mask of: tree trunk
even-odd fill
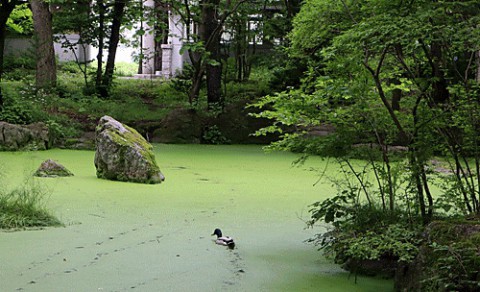
[[[163,0],[155,0],[155,14],[157,20],[154,27],[155,29],[155,44],[154,67],[154,71],[162,71],[162,47],[161,49],[162,44],[167,44],[168,41],[169,27],[168,4]]]
[[[105,45],[104,43],[105,39],[105,35],[104,31],[105,27],[106,8],[103,0],[97,0],[98,9],[98,13],[99,21],[98,19],[99,26],[98,43],[97,66],[95,85],[97,91],[101,91],[102,76],[103,68],[103,50]]]
[[[55,54],[53,42],[52,15],[49,9],[49,4],[41,0],[31,0],[30,2],[33,15],[34,28],[36,45],[36,85],[37,89],[53,87],[56,85],[56,69]]]
[[[445,78],[443,69],[441,65],[442,65],[443,54],[441,50],[441,46],[437,42],[433,42],[430,46],[432,74],[433,74],[434,80],[432,87],[433,90],[432,97],[434,104],[443,104],[449,100],[449,92],[447,88],[447,82]]]
[[[205,0],[202,5],[202,22],[204,26],[204,30],[202,36],[202,40],[207,44],[206,51],[208,54],[209,60],[206,65],[207,89],[207,101],[209,109],[219,106],[223,107],[223,99],[221,93],[221,81],[222,71],[220,55],[220,42],[221,30],[219,30],[218,15],[217,9],[218,10],[220,2],[219,0]]]
[[[110,33],[109,41],[107,62],[105,68],[105,72],[103,77],[102,88],[101,86],[102,91],[100,93],[102,97],[108,97],[108,90],[110,87],[112,82],[115,65],[115,61],[118,44],[120,40],[120,30],[124,13],[125,7],[128,1],[126,0],[116,0],[114,4],[113,11],[113,16]]]
[[[197,103],[202,81],[204,75],[204,71],[202,65],[200,61],[197,61],[199,62],[193,64],[195,69],[192,80],[192,85],[189,92],[189,101],[190,105],[193,105]]]
[[[477,67],[476,76],[475,75],[476,79],[476,82],[480,84],[480,50],[476,52],[476,63]]]
[[[0,111],[2,110],[4,102],[1,86],[2,77],[3,73],[4,53],[5,44],[6,30],[6,23],[8,19],[16,4],[16,1],[10,2],[7,0],[0,0]]]

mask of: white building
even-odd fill
[[[142,66],[142,74],[138,74],[138,77],[145,78],[159,77],[170,78],[174,76],[183,69],[183,64],[188,59],[188,55],[180,53],[185,36],[184,27],[179,16],[174,14],[169,11],[168,19],[169,31],[167,43],[161,45],[161,52],[155,52],[155,39],[154,30],[145,22],[136,26],[141,27],[147,32],[142,38],[142,48],[138,48],[119,43],[116,56],[116,62],[121,62],[134,63],[134,55],[139,56],[143,51]],[[90,62],[95,61],[98,53],[98,49],[90,45],[83,45],[79,43],[79,34],[68,34],[66,35],[56,35],[54,46],[57,59],[61,62],[73,61],[80,62]],[[19,56],[33,50],[33,42],[31,38],[7,38],[5,44],[5,55],[12,55]],[[161,54],[162,65],[155,68],[155,54]],[[123,31],[124,37],[131,40],[135,37],[133,31]],[[154,0],[148,0],[144,2],[144,6],[153,8],[154,4]],[[104,57],[107,58],[108,51],[105,51]]]
[[[183,41],[186,37],[183,23],[182,22],[180,16],[173,14],[169,9],[168,14],[168,21],[169,31],[167,43],[161,45],[161,52],[155,52],[155,36],[152,28],[145,24],[144,23],[146,33],[143,37],[143,50],[142,75],[149,76],[155,75],[166,78],[170,78],[174,76],[183,69],[183,64],[188,60],[188,56],[185,54],[181,54],[181,52]],[[155,62],[154,58],[155,54],[162,54],[162,62],[160,70],[155,70]],[[144,5],[150,8],[154,6],[154,0],[147,0]]]

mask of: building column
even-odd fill
[[[162,54],[162,67],[161,76],[167,79],[168,79],[172,77],[174,72],[172,72],[172,53],[173,45],[169,44],[163,44],[162,46],[161,44]]]
[[[155,74],[154,70],[155,38],[154,28],[148,25],[146,21],[142,23],[145,33],[142,37],[143,46],[142,51],[143,55],[142,64],[142,74]],[[146,10],[154,10],[154,0],[145,0],[144,6]]]
[[[188,59],[188,55],[185,51],[184,56],[180,53],[182,47],[185,40],[185,32],[184,25],[181,19],[181,17],[170,12],[169,19],[169,27],[170,32],[169,39],[169,44],[171,44],[171,76],[175,76],[176,73],[181,72],[184,66],[184,62]]]

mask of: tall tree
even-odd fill
[[[169,21],[168,4],[166,0],[155,0],[154,6],[154,12],[156,21],[154,26],[155,34],[155,43],[154,66],[154,71],[162,71],[162,45],[167,44],[169,33]]]
[[[174,1],[168,2],[175,13],[179,14],[185,27],[186,36],[185,36],[183,49],[187,51],[193,68],[192,79],[192,84],[189,91],[189,100],[192,104],[197,102],[204,77],[207,71],[209,101],[209,107],[222,102],[221,91],[221,77],[222,71],[220,59],[220,43],[223,27],[232,14],[237,12],[239,7],[250,0],[242,0],[221,2],[218,0],[203,0],[196,2],[185,0],[181,2]]]
[[[31,9],[33,14],[34,31],[36,47],[36,88],[43,88],[54,87],[56,84],[56,66],[54,46],[52,23],[52,15],[48,3],[43,0],[30,0]]]
[[[6,33],[6,25],[9,17],[15,6],[23,3],[26,1],[14,0],[0,0],[0,111],[3,107],[4,100],[1,85],[2,77],[3,73],[4,53]]]
[[[204,0],[200,2],[202,12],[200,37],[201,41],[205,43],[205,49],[208,60],[206,64],[207,102],[210,109],[218,106],[223,107],[223,100],[221,94],[221,88],[222,66],[220,55],[220,43],[221,33],[223,28],[219,25],[218,11],[220,3],[220,0]]]
[[[96,32],[95,36],[97,39],[97,45],[98,51],[97,58],[97,66],[95,82],[95,87],[97,91],[101,91],[100,87],[102,86],[103,58],[104,51],[105,45],[105,34],[106,36],[105,30],[106,14],[107,8],[104,0],[98,0],[95,5],[97,9],[98,21],[98,30],[93,30]]]
[[[108,43],[108,54],[107,61],[105,67],[105,71],[102,80],[102,84],[100,94],[104,97],[108,97],[108,90],[111,86],[115,65],[115,61],[117,49],[120,39],[120,31],[123,20],[126,5],[128,4],[129,0],[116,0],[113,4],[112,16],[112,20],[110,28],[110,33]]]
[[[131,26],[131,24],[140,20],[142,11],[138,1],[126,0],[77,0],[73,1],[51,0],[52,1],[58,1],[61,8],[59,12],[55,14],[55,27],[59,32],[74,31],[80,34],[80,38],[79,43],[67,45],[67,47],[75,48],[77,44],[84,46],[90,45],[96,47],[98,51],[96,58],[96,73],[92,81],[95,85],[91,87],[98,94],[103,97],[107,97],[112,84],[117,48],[121,39],[121,30],[123,26]],[[73,10],[76,14],[71,14]]]
[[[388,150],[392,143],[398,143],[407,147],[406,159],[408,187],[404,190],[415,207],[405,212],[413,212],[426,223],[431,221],[436,208],[431,188],[428,163],[434,153],[443,153],[451,158],[454,176],[447,195],[449,201],[457,200],[462,212],[479,213],[480,180],[474,180],[470,174],[480,172],[480,134],[478,115],[480,105],[478,97],[478,68],[475,60],[480,44],[479,34],[480,6],[477,1],[441,1],[421,0],[417,1],[385,0],[338,1],[334,0],[307,0],[294,21],[294,29],[289,36],[292,42],[290,52],[296,57],[308,59],[309,69],[301,89],[267,98],[277,110],[273,112],[265,111],[263,116],[277,118],[277,123],[289,125],[295,124],[303,129],[325,123],[337,125],[341,147],[315,145],[318,141],[311,141],[310,149],[344,149],[333,154],[349,156],[344,143],[368,142],[378,144],[382,150],[384,164],[389,165]],[[380,170],[378,177],[385,175],[385,181],[378,179],[378,187],[384,208],[389,212],[403,208],[399,194],[392,178],[395,174],[387,167]],[[299,136],[289,135],[280,145],[295,145],[294,140]],[[300,139],[309,139],[303,134]],[[351,137],[346,137],[345,133],[351,133]],[[373,135],[364,136],[367,131]]]

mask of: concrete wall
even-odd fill
[[[61,44],[67,40],[74,45],[78,40],[78,35],[68,35],[64,37],[57,35],[56,38],[57,40],[54,44],[55,53],[57,58],[60,62],[72,61],[76,61],[78,59],[79,62],[84,62],[92,59],[95,57],[91,46],[76,45],[72,47],[69,47]],[[35,55],[35,50],[34,43],[33,39],[29,38],[7,38],[5,43],[6,43],[4,54],[7,56],[11,55],[15,56],[19,56],[27,54]],[[76,53],[77,58],[75,56]]]
[[[54,44],[55,53],[57,58],[60,62],[73,61],[85,62],[86,61],[94,61],[98,53],[98,49],[92,46],[79,44],[74,46],[67,46],[66,43],[76,44],[78,42],[79,36],[75,34],[68,35],[55,35],[56,41]],[[4,52],[6,56],[19,56],[27,54],[35,55],[35,49],[33,39],[29,38],[7,38],[5,44],[6,44]],[[138,49],[127,46],[123,44],[120,44],[117,49],[116,62],[134,63],[133,55]],[[108,51],[105,49],[104,56],[104,61],[106,61]]]

